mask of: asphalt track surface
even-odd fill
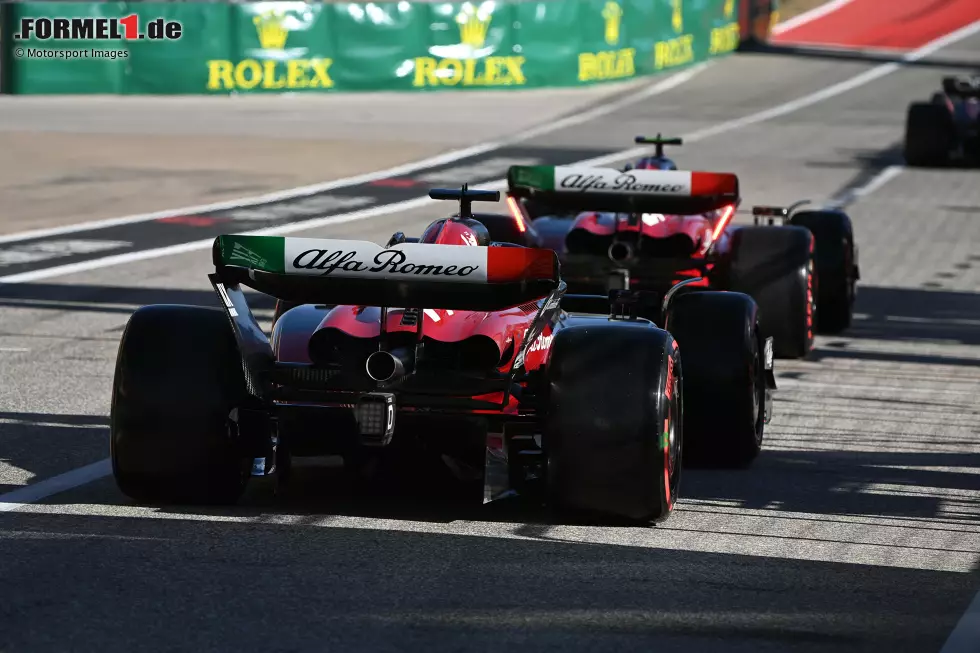
[[[0,96],[0,201],[5,205],[0,234],[153,211],[217,202],[337,179],[423,159],[447,150],[496,139],[510,131],[549,121],[620,94],[643,83],[642,79],[590,88],[540,89],[508,94],[505,103],[495,91],[442,94],[437,104],[431,94],[380,93],[211,96]]]
[[[274,651],[788,651],[939,651],[980,587],[980,348],[980,184],[975,170],[881,172],[899,164],[905,105],[912,98],[928,98],[940,75],[980,61],[980,36],[973,36],[888,76],[768,121],[699,138],[676,154],[685,168],[737,171],[747,205],[849,197],[863,273],[854,327],[843,337],[820,337],[813,361],[777,363],[779,393],[762,455],[748,472],[687,471],[677,512],[664,527],[646,529],[559,525],[523,506],[475,506],[397,498],[370,500],[350,494],[330,469],[307,468],[288,493],[275,498],[257,486],[242,505],[228,510],[147,509],[132,505],[106,477],[34,503],[12,505],[0,495],[0,580],[0,649],[15,651],[253,650]],[[207,282],[207,250],[0,288],[0,452],[0,492],[17,490],[106,458],[110,386],[119,335],[131,311],[138,305],[163,302],[217,305]],[[831,57],[743,55],[714,64],[680,87],[584,125],[538,137],[522,145],[544,152],[625,149],[638,132],[689,134],[811,94],[879,64]],[[445,208],[432,206],[296,234],[383,240],[397,229],[415,233]]]

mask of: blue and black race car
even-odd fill
[[[980,74],[972,76],[956,76],[944,77],[942,81],[943,90],[934,94],[929,102],[914,102],[908,106],[905,136],[904,155],[908,165],[916,167],[942,167],[950,165],[977,165],[980,161]]]

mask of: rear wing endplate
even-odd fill
[[[759,225],[764,222],[769,225],[773,225],[778,220],[784,222],[790,218],[794,210],[800,207],[811,203],[811,200],[801,200],[786,207],[774,206],[753,206],[752,211],[754,225]]]

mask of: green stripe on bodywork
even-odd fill
[[[511,166],[508,177],[510,188],[522,187],[548,191],[553,191],[555,184],[555,166]]]
[[[237,266],[274,273],[284,273],[285,243],[285,237],[267,236],[224,235],[218,237],[219,254],[222,265]]]

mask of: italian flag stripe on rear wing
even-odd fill
[[[738,194],[738,180],[737,175],[730,173],[700,172],[691,172],[691,197],[703,196],[734,195]]]
[[[632,170],[625,172],[611,168],[597,168],[581,166],[511,166],[508,175],[509,189],[524,188],[559,194],[593,193],[633,195],[657,197],[700,197],[724,195],[734,195],[738,193],[738,179],[736,174],[694,171]]]
[[[214,265],[237,266],[270,273],[325,277],[388,280],[410,282],[414,279],[452,283],[510,283],[533,280],[558,280],[557,256],[552,250],[511,247],[489,247],[403,243],[388,249],[367,241],[297,238],[269,236],[225,235],[215,239]]]
[[[487,282],[495,283],[517,282],[527,280],[553,280],[557,283],[559,278],[556,253],[551,250],[515,247],[489,247],[484,249],[487,255]]]

